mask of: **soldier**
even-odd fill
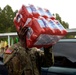
[[[19,38],[19,42],[10,47],[5,51],[4,58],[4,63],[8,69],[8,75],[41,75],[41,67],[49,67],[53,65],[54,61],[52,54],[52,46],[48,47],[49,48],[44,48],[44,51],[41,50],[36,48],[37,47],[29,48],[28,48],[25,46],[26,42],[25,44],[25,40],[24,36],[27,34],[28,28],[24,27],[23,29],[22,27],[18,33]]]

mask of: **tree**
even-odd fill
[[[0,32],[3,32],[3,29],[4,27],[2,23],[3,21],[2,10],[0,7]]]
[[[2,30],[3,29],[4,30],[0,32],[10,32],[15,31],[14,25],[13,21],[15,14],[12,9],[8,4],[5,8],[4,6],[4,10],[3,8],[1,15],[1,20],[0,18],[1,24],[0,22],[1,26],[3,26]]]

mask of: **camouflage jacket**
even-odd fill
[[[52,65],[53,65],[52,50],[52,48],[48,50],[44,49],[44,52],[41,50],[34,47],[35,48],[31,48],[27,50],[26,49],[22,47],[20,43],[16,43],[18,44],[15,44],[9,48],[8,48],[10,51],[10,53],[6,53],[5,51],[4,58],[4,63],[8,69],[8,71],[9,75],[41,75],[41,67],[48,67]]]

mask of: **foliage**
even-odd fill
[[[1,18],[0,19],[0,33],[10,32],[14,32],[15,30],[14,24],[13,21],[15,15],[15,11],[14,13],[12,9],[8,4],[6,7],[4,7],[3,11],[1,8],[0,12],[1,10],[0,15]]]

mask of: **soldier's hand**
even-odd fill
[[[25,40],[26,35],[28,30],[28,27],[24,26],[26,27],[20,27],[20,29],[18,33],[19,39],[24,40]]]
[[[52,52],[52,48],[53,46],[52,45],[46,48],[44,48],[44,52],[47,53]]]

